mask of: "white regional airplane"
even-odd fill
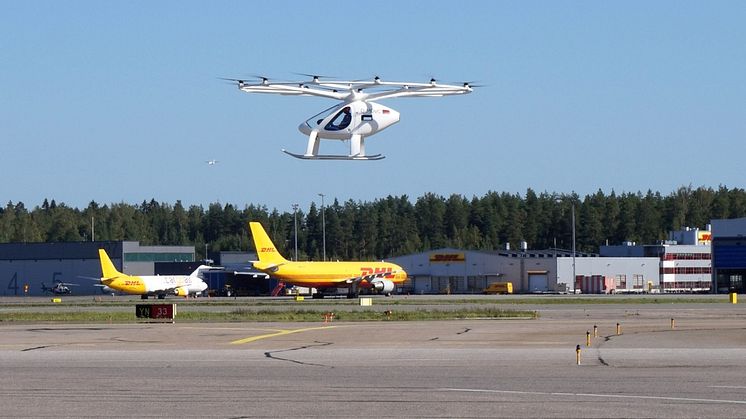
[[[198,275],[201,270],[216,269],[206,265],[200,265],[191,275],[174,275],[140,276],[129,275],[119,272],[113,264],[104,249],[99,249],[99,253],[102,272],[100,284],[113,290],[129,294],[140,295],[146,300],[150,295],[156,295],[160,300],[168,294],[186,297],[192,295],[198,295],[207,289],[207,285]]]

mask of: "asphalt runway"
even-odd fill
[[[0,417],[631,417],[746,417],[746,305],[704,304],[579,305],[538,307],[541,317],[536,320],[469,320],[465,321],[289,323],[61,324],[0,324]],[[599,335],[585,348],[586,332],[597,326]],[[581,345],[581,365],[576,364],[575,345]],[[616,323],[620,323],[621,335],[616,335]]]

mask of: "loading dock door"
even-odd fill
[[[529,272],[528,277],[529,288],[529,292],[544,292],[548,291],[548,278],[546,272],[536,273]]]

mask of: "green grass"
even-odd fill
[[[411,321],[477,319],[537,318],[538,314],[534,311],[522,310],[504,310],[490,308],[484,309],[432,310],[392,311],[389,315],[382,310],[347,311],[343,310],[334,311],[333,321]],[[318,310],[259,310],[237,309],[229,312],[185,311],[177,313],[176,321],[197,322],[201,321],[220,322],[323,322],[326,311]],[[134,312],[114,312],[108,313],[84,311],[75,312],[10,312],[0,314],[0,322],[42,322],[119,323],[132,322],[145,319],[135,319]]]

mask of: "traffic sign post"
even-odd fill
[[[176,315],[176,304],[137,304],[135,308],[136,319],[146,319],[152,321],[164,321],[173,323]]]

